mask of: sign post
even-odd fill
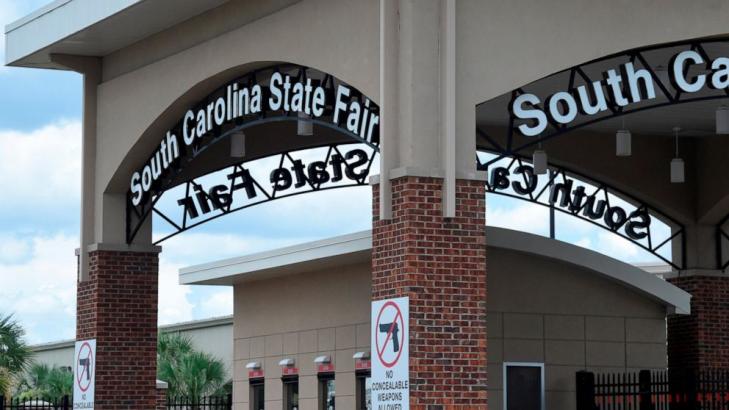
[[[371,319],[372,326],[371,330],[372,384],[372,405],[374,410],[409,410],[409,298],[404,297],[372,302]]]
[[[94,402],[96,351],[96,339],[80,341],[75,342],[74,365],[74,375],[73,406],[74,409],[94,409]]]

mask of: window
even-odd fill
[[[264,379],[252,379],[250,382],[250,410],[264,410]]]
[[[319,410],[335,410],[335,382],[333,373],[328,373],[324,374],[319,374]]]
[[[370,371],[358,371],[356,374],[356,410],[372,410],[371,399],[371,380]]]
[[[544,410],[544,367],[543,363],[504,363],[504,410]]]
[[[285,410],[299,410],[299,389],[298,376],[290,376],[282,378],[283,386],[283,390],[284,398],[283,396]]]

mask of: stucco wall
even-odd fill
[[[167,331],[174,333],[178,333],[186,337],[190,338],[195,348],[205,352],[221,360],[225,363],[226,374],[232,378],[232,372],[233,344],[232,340],[233,336],[233,328],[228,320],[218,325],[206,327],[193,327],[189,328],[185,327],[178,329],[173,328]]]
[[[502,361],[538,362],[545,364],[548,409],[574,409],[574,379],[576,371],[586,368],[598,371],[618,371],[647,368],[664,368],[666,364],[665,307],[616,283],[607,280],[590,271],[558,261],[491,247],[488,252],[488,273],[489,289],[488,310],[489,398],[492,408],[501,409]],[[317,401],[317,380],[313,359],[319,355],[332,355],[336,368],[337,407],[354,409],[354,352],[369,350],[370,266],[363,264],[355,266],[241,284],[235,287],[235,355],[234,398],[237,409],[248,409],[248,382],[245,364],[255,360],[264,365],[267,407],[280,408],[282,397],[280,359],[295,358],[300,371],[301,409],[315,409]]]
[[[266,408],[282,408],[282,397],[281,370],[277,363],[284,358],[294,358],[300,373],[299,388],[301,410],[317,408],[317,379],[314,359],[321,355],[330,355],[336,370],[336,408],[355,409],[355,379],[353,355],[359,351],[369,351],[370,339],[369,329],[370,275],[369,265],[356,265],[325,271],[308,273],[239,285],[235,289],[235,324],[234,400],[236,409],[248,409],[248,375],[245,365],[253,361],[262,363],[265,374],[265,392]]]
[[[640,369],[665,368],[667,362],[665,308],[620,285],[598,277],[585,270],[556,261],[534,256],[527,257],[516,252],[490,248],[488,272],[489,289],[488,314],[489,401],[492,408],[501,409],[503,362],[536,362],[545,364],[547,409],[574,409],[574,388],[575,372],[582,369],[614,372]]]
[[[68,342],[54,343],[53,345],[43,346],[39,348],[33,348],[34,352],[34,360],[36,363],[45,364],[50,366],[67,367],[72,368],[73,361],[74,347],[73,341]]]

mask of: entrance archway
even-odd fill
[[[278,64],[249,72],[223,85],[189,108],[181,119],[167,131],[159,146],[130,178],[131,182],[127,197],[127,243],[131,243],[151,215],[159,216],[173,230],[153,242],[157,244],[180,233],[222,216],[263,203],[305,193],[367,184],[367,177],[379,151],[379,108],[376,103],[356,89],[330,75],[314,69],[290,64]],[[326,150],[322,157],[303,162],[300,155],[317,148]],[[269,173],[254,175],[250,167],[255,164],[269,166]],[[160,206],[160,199],[175,195],[168,207]]]

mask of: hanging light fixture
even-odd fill
[[[236,158],[241,158],[245,157],[246,152],[245,147],[245,134],[241,129],[230,136],[230,156]]]
[[[725,106],[721,106],[716,109],[716,115],[715,113],[716,121],[716,134],[723,135],[729,134],[729,107]]]
[[[297,129],[297,134],[300,136],[313,136],[313,123],[310,118],[307,114],[303,112],[298,112]]]
[[[631,156],[632,152],[632,137],[630,131],[625,128],[625,123],[623,118],[622,128],[616,132],[616,156],[621,157],[627,157]]]
[[[675,136],[675,158],[671,160],[670,169],[670,177],[671,183],[684,183],[685,179],[685,170],[684,163],[683,159],[679,158],[678,147],[678,135],[680,128],[675,126],[673,129]]]
[[[537,149],[533,152],[533,159],[532,163],[534,170],[535,174],[539,175],[543,175],[547,173],[547,165],[548,161],[547,154],[541,147],[541,142],[540,142]]]

